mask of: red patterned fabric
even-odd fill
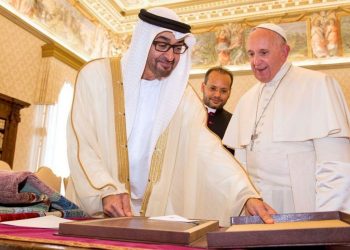
[[[143,243],[127,242],[107,240],[101,240],[88,238],[70,237],[61,236],[57,235],[58,230],[54,229],[45,229],[35,228],[21,227],[5,225],[0,224],[0,238],[5,239],[16,240],[40,243],[62,245],[68,246],[85,247],[101,249],[155,249],[188,250],[201,249],[199,248],[194,248],[190,247],[173,245],[163,244],[149,244]]]
[[[8,214],[4,214],[0,213],[0,221],[7,221],[16,220],[32,218],[38,217],[42,216],[38,213],[34,213],[34,212],[32,213],[20,213]]]

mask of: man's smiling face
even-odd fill
[[[247,51],[250,62],[251,67],[256,78],[261,82],[266,83],[272,80],[278,72],[283,64],[287,59],[289,52],[289,47],[283,39],[283,38],[276,33],[267,29],[258,28],[251,33],[250,33],[247,44]]]

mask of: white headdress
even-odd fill
[[[191,67],[191,54],[192,48],[195,43],[195,37],[190,33],[182,33],[189,32],[188,25],[187,30],[185,24],[181,24],[178,17],[175,12],[167,8],[159,7],[148,11],[146,17],[151,13],[151,16],[162,17],[168,20],[171,25],[166,27],[160,27],[161,24],[155,22],[152,24],[144,17],[137,22],[132,38],[129,49],[122,59],[122,68],[126,108],[127,132],[129,137],[135,117],[140,87],[141,78],[143,73],[150,48],[155,37],[160,33],[165,31],[169,31],[173,33],[176,39],[185,38],[185,42],[189,49],[185,53],[180,55],[180,59],[177,65],[171,74],[167,77],[161,80],[161,90],[159,102],[157,109],[155,121],[151,141],[151,146],[155,145],[155,141],[168,125],[180,102],[187,84],[189,76],[189,72]],[[180,28],[181,32],[173,30]],[[174,23],[176,27],[170,26]]]

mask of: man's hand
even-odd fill
[[[274,222],[271,216],[270,215],[278,213],[276,211],[267,204],[261,200],[259,199],[253,198],[249,198],[251,199],[248,199],[245,205],[245,211],[247,215],[256,215],[260,216],[264,223],[269,224],[273,224]]]
[[[132,214],[130,204],[130,198],[129,194],[125,193],[120,194],[116,195],[111,195],[107,196],[102,199],[103,207],[103,212],[107,215],[111,217],[115,217],[132,216]]]

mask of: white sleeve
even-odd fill
[[[314,139],[314,143],[316,154],[316,211],[330,211],[334,210],[345,211],[350,211],[350,194],[349,196],[350,188],[350,143],[349,138],[339,138],[325,137],[327,138]]]
[[[74,186],[75,191],[82,207],[91,215],[102,210],[102,198],[108,195],[126,192],[125,186],[113,177],[111,169],[116,169],[116,166],[112,166],[111,162],[108,158],[110,150],[107,145],[106,139],[110,133],[109,124],[113,121],[108,121],[108,105],[107,98],[102,94],[106,92],[104,88],[106,84],[102,84],[105,79],[100,79],[104,72],[100,73],[99,68],[94,68],[95,64],[87,64],[88,70],[83,70],[79,73],[76,84],[70,120],[68,125],[67,134],[67,143],[68,157],[70,168],[70,173]],[[111,144],[116,142],[111,137]]]

